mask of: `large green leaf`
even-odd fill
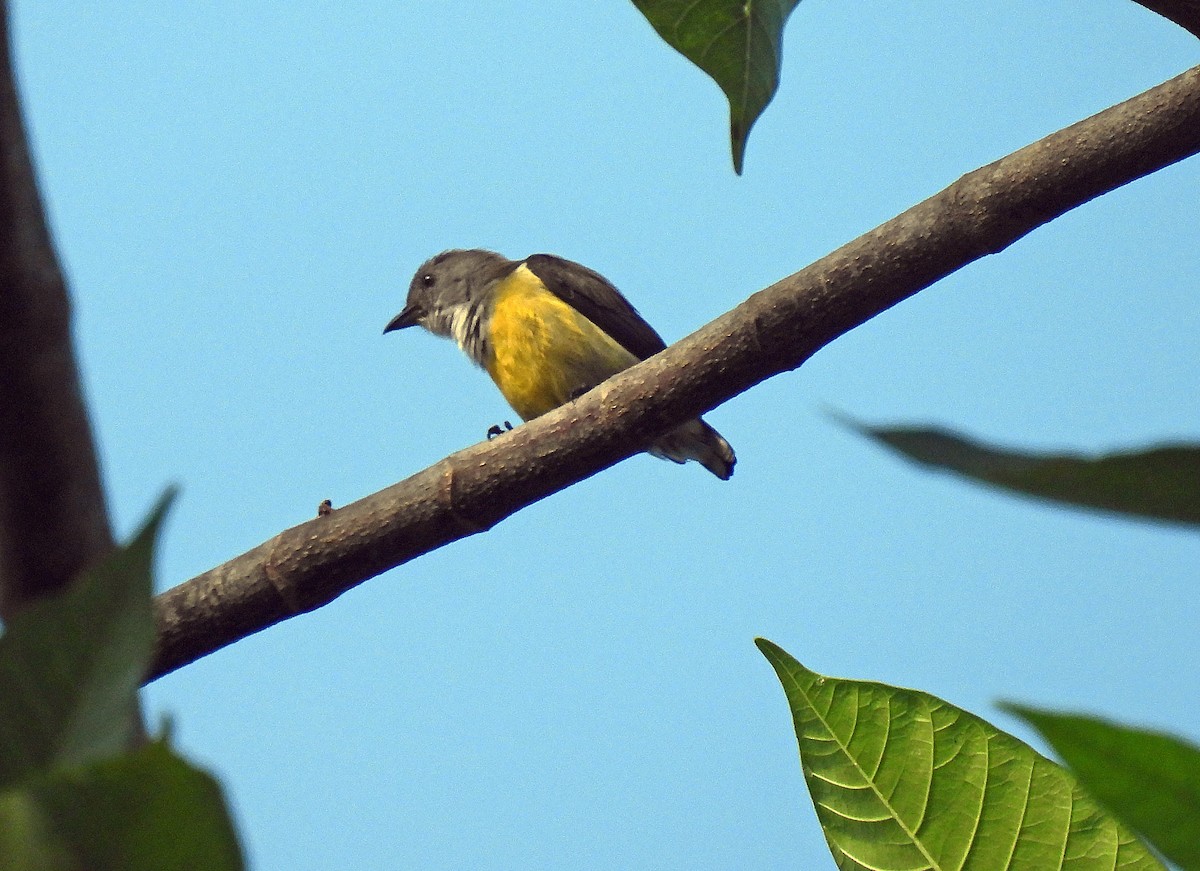
[[[800,0],[632,0],[664,40],[712,77],[725,93],[730,104],[731,140],[735,172],[742,173],[745,145],[750,129],[773,97],[778,86],[781,63],[783,27]]]
[[[158,871],[193,869],[236,871],[242,867],[240,851],[218,784],[207,774],[190,766],[159,741],[128,753],[134,736],[137,690],[150,659],[154,633],[151,592],[151,570],[156,537],[173,493],[167,492],[133,540],[61,594],[36,603],[14,618],[0,642],[0,867],[6,871]]]
[[[830,678],[811,672],[770,641],[755,641],[775,669],[790,703],[805,777],[829,846],[840,868],[877,871],[968,868],[972,871],[1042,871],[1059,868],[1134,871],[1163,868],[1144,845],[1086,795],[1070,774],[1023,743],[973,715],[928,694],[874,683]]]
[[[1091,717],[1050,712],[1008,703],[1004,707],[1027,721],[1041,733],[1087,790],[1167,857],[1184,869],[1200,869],[1200,748],[1171,735],[1125,727]]]
[[[79,764],[115,754],[129,747],[135,727],[135,695],[151,656],[154,633],[151,594],[151,569],[154,541],[172,495],[168,491],[134,539],[63,592],[35,603],[17,615],[0,638],[0,789],[52,765]]]
[[[164,743],[152,743],[133,753],[111,758],[83,767],[61,768],[28,780],[23,786],[0,793],[0,867],[8,871],[202,871],[240,871],[244,862],[217,782],[172,753]]]
[[[912,427],[876,428],[851,424],[854,428],[919,463],[955,473],[1013,491],[1068,504],[1179,523],[1200,524],[1200,444],[1165,445],[1139,451],[1092,456],[1069,454],[1033,454],[988,446],[943,429]]]

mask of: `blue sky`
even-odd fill
[[[816,671],[921,688],[1013,728],[991,705],[999,698],[1095,712],[1200,738],[1194,643],[1200,537],[1174,528],[1073,513],[984,491],[904,465],[831,422],[830,406],[869,421],[936,421],[1004,444],[1097,450],[1200,435],[1196,221],[1200,166],[1194,159],[1096,201],[937,285],[709,415],[740,455],[733,481],[638,456],[498,525],[365,584],[320,611],[272,628],[153,684],[150,709],[173,718],[181,747],[224,778],[254,868],[832,868],[803,785],[783,694],[751,639],[764,634]],[[611,278],[670,342],[981,165],[1185,70],[1200,58],[1195,39],[1132,3],[801,3],[786,32],[782,91],[751,134],[744,178],[731,172],[723,98],[715,85],[664,45],[630,3],[246,4],[36,4],[17,1],[14,10],[18,61],[36,158],[77,310],[77,338],[115,519],[125,535],[170,481],[184,488],[165,535],[160,584],[174,585],[311,516],[324,497],[342,505],[412,474],[513,416],[491,384],[450,343],[411,333],[381,336],[418,264],[444,247],[491,247],[513,257],[546,250],[584,262]]]

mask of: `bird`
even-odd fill
[[[663,340],[612,283],[599,273],[576,262],[546,253],[512,261],[493,251],[478,249],[451,249],[428,259],[414,274],[403,309],[385,325],[384,334],[417,325],[435,335],[452,339],[471,361],[486,370],[512,409],[526,422],[580,396],[608,378],[666,348]],[[695,418],[658,437],[647,450],[651,455],[678,463],[696,460],[720,480],[730,479],[737,459],[728,441],[700,418]]]

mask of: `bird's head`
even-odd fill
[[[497,253],[478,249],[446,251],[428,260],[419,268],[411,281],[405,307],[385,327],[384,333],[412,326],[418,325],[438,335],[456,337],[455,320],[461,322],[468,314],[475,312],[497,280],[511,269],[512,263]]]

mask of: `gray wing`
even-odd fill
[[[549,254],[535,254],[523,262],[542,282],[548,290],[578,311],[639,359],[645,359],[666,348],[663,339],[642,317],[615,287],[600,274],[578,263]]]

